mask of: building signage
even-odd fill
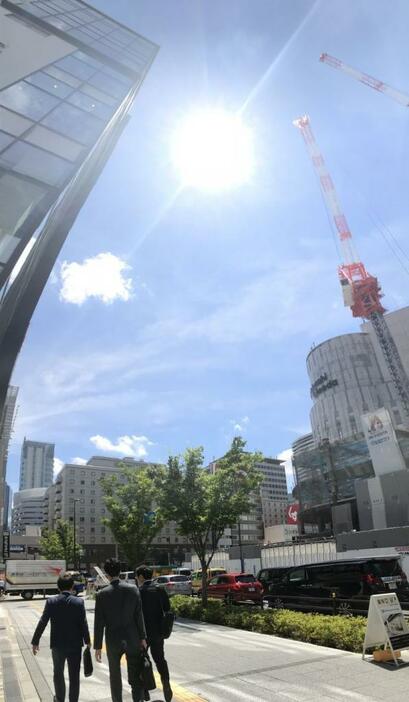
[[[25,551],[25,545],[17,544],[11,544],[10,547],[10,553],[24,553]]]
[[[366,631],[363,647],[363,658],[368,650],[383,647],[391,650],[394,662],[398,665],[394,652],[404,648],[409,648],[409,628],[402,611],[401,606],[396,593],[373,595],[370,598]]]
[[[10,554],[10,533],[5,531],[2,536],[2,553],[3,559],[9,558]]]
[[[289,505],[288,505],[286,513],[286,524],[289,525],[298,525],[298,520],[299,504],[300,503],[296,502]]]
[[[338,379],[328,379],[327,373],[323,373],[311,386],[311,395],[315,398],[325,391],[338,385]]]
[[[406,465],[397,440],[396,436],[388,410],[383,407],[375,411],[365,414],[361,416],[363,428],[374,470],[376,476],[401,470],[406,470]]]

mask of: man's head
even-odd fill
[[[136,569],[135,574],[138,584],[141,585],[147,580],[151,580],[153,575],[153,570],[147,566],[145,565],[141,565]]]
[[[109,579],[111,580],[115,578],[118,578],[121,570],[120,562],[114,558],[110,558],[106,560],[104,566],[104,570]]]
[[[74,578],[70,575],[66,573],[62,573],[59,577],[57,581],[57,586],[60,592],[68,591],[72,591],[74,587]]]

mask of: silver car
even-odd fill
[[[155,579],[154,582],[158,587],[164,588],[169,596],[177,594],[192,596],[192,586],[191,581],[188,576],[184,575],[164,575]]]

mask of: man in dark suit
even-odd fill
[[[68,664],[69,680],[69,702],[78,702],[79,697],[80,683],[81,652],[83,644],[90,647],[91,643],[83,600],[76,597],[73,589],[74,581],[71,576],[64,574],[58,578],[57,584],[60,594],[47,599],[43,613],[38,623],[31,642],[34,656],[38,652],[40,639],[49,621],[51,621],[50,645],[52,653],[54,672],[55,702],[64,702],[66,690],[64,675],[65,660]]]
[[[170,611],[170,601],[167,592],[162,588],[157,587],[152,581],[153,572],[152,569],[146,566],[141,566],[136,569],[135,575],[141,592],[143,614],[146,628],[148,644],[151,654],[161,678],[162,682],[163,690],[166,702],[171,702],[173,694],[170,684],[170,679],[168,665],[164,655],[164,638],[162,632],[162,623],[164,612]]]
[[[126,655],[128,671],[128,680],[132,690],[132,698],[134,702],[139,702],[145,698],[140,678],[140,650],[147,647],[145,626],[142,613],[141,598],[137,588],[119,579],[120,563],[114,559],[109,559],[105,562],[104,569],[110,581],[109,585],[100,590],[97,594],[96,599],[94,629],[94,644],[96,660],[101,663],[104,630],[109,667],[112,702],[122,702],[122,680],[120,663],[122,655]]]

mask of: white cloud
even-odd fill
[[[64,461],[56,457],[54,457],[53,462],[53,468],[54,478],[55,478],[63,467],[64,465]]]
[[[147,456],[147,447],[154,445],[146,436],[137,436],[135,435],[118,437],[117,443],[114,443],[109,439],[100,435],[96,435],[91,437],[90,436],[90,441],[94,444],[96,448],[102,451],[114,452],[122,455],[137,458],[143,458]]]
[[[73,459],[72,457],[71,463],[77,465],[85,465],[87,462],[87,460],[81,457],[74,457]]]
[[[232,424],[234,431],[241,433],[245,432],[248,424],[250,420],[248,416],[246,416],[238,420],[230,420],[231,425]]]
[[[294,484],[294,479],[293,466],[292,462],[293,452],[291,448],[284,450],[277,455],[278,459],[283,461],[285,465],[286,479],[287,477],[287,484],[289,491],[293,488]]]
[[[132,291],[132,279],[124,276],[124,272],[131,268],[123,260],[108,252],[98,254],[94,257],[85,259],[82,263],[63,261],[61,268],[61,274],[62,286],[60,292],[60,300],[74,304],[81,305],[89,298],[98,298],[107,305],[118,299],[125,301],[130,299]]]

